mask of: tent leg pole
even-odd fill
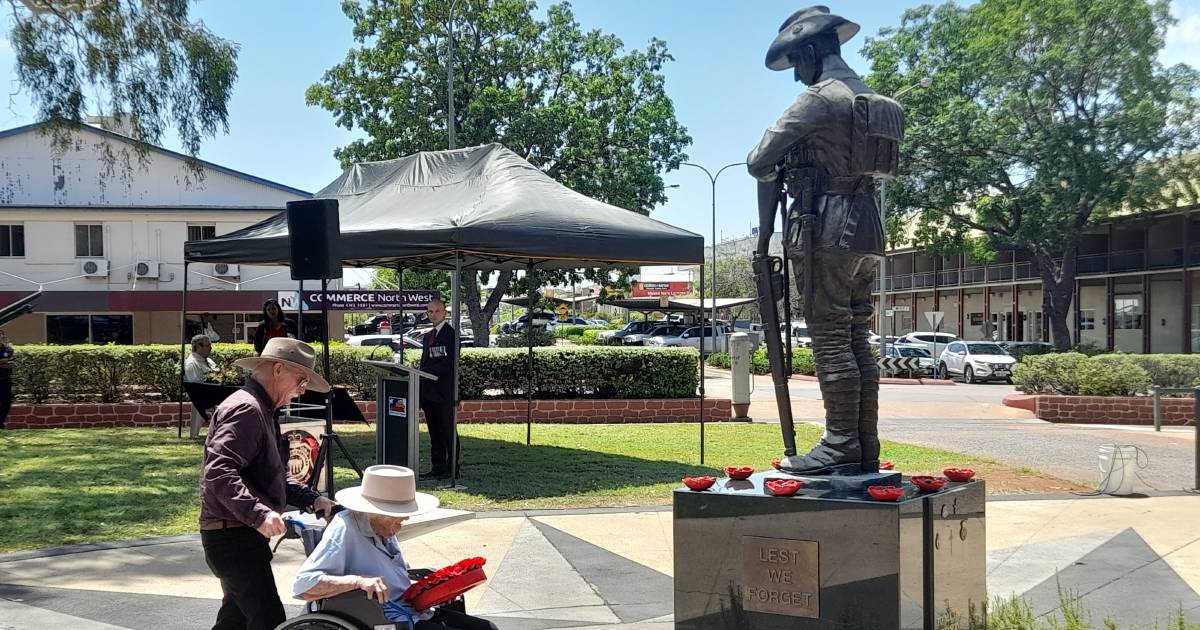
[[[700,265],[700,293],[701,297],[700,306],[700,354],[700,385],[699,389],[700,401],[700,464],[703,465],[705,461],[705,358],[704,354],[705,348],[705,339],[703,319],[703,297],[705,292],[704,271],[704,264]],[[715,326],[714,322],[711,326]]]
[[[404,293],[404,266],[396,266],[397,278],[397,284],[398,290],[401,295],[401,328],[400,353],[401,363],[405,364],[405,352],[406,346],[403,327],[405,314],[403,293]]]
[[[531,445],[532,408],[534,367],[533,340],[532,334],[535,308],[536,291],[533,283],[534,263],[530,262],[527,268],[528,299],[527,306],[527,370],[527,381],[526,385],[527,397],[527,445]]]
[[[332,387],[325,395],[325,435],[333,437],[322,444],[321,448],[325,457],[326,489],[326,495],[332,497],[336,492],[336,486],[334,476],[333,452],[326,450],[333,448],[334,442],[338,442],[333,430],[333,392]],[[327,298],[328,280],[323,278],[321,282],[321,298],[322,326],[325,332],[320,336],[323,340],[323,370],[326,381],[332,385],[330,370],[330,341],[328,332],[329,310],[329,303]],[[320,471],[314,471],[318,476]]]
[[[461,363],[461,352],[460,343],[461,333],[458,329],[461,325],[461,288],[462,260],[461,253],[455,253],[455,271],[451,281],[453,310],[454,349],[453,380],[452,396],[450,459],[450,488],[456,488],[459,465],[459,437],[457,427],[457,412],[459,404],[459,367]]]
[[[181,335],[180,392],[178,408],[177,421],[178,438],[182,439],[183,415],[183,405],[185,374],[185,370],[188,342],[186,324],[188,277],[188,268],[191,263],[185,260],[184,264],[182,300],[180,317]]]
[[[299,292],[297,308],[297,326],[299,339],[303,341],[304,339],[304,302],[303,298],[304,292],[304,280],[299,280],[298,288]]]

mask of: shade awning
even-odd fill
[[[602,302],[604,305],[617,307],[635,311],[665,311],[686,313],[687,312],[708,311],[713,308],[713,298],[700,299],[696,298],[670,298],[648,297],[646,298],[623,298],[610,300]],[[757,298],[716,298],[716,309],[727,309],[754,303]],[[664,306],[663,302],[664,298],[666,302]]]
[[[343,263],[352,267],[385,266],[453,269],[460,255],[464,269],[522,269],[531,264],[538,268],[563,269],[625,265],[673,265],[702,263],[703,236],[588,197],[557,182],[499,143],[457,150],[424,152],[393,160],[355,164],[314,197],[338,199]],[[286,212],[272,218],[218,238],[185,243],[185,257],[187,261],[287,265],[290,259]]]

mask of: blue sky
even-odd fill
[[[328,68],[343,59],[352,42],[349,23],[334,0],[200,0],[194,12],[213,32],[240,44],[239,79],[231,103],[230,134],[207,140],[200,154],[206,160],[309,191],[323,187],[340,172],[332,150],[356,137],[356,133],[335,127],[330,113],[304,105],[304,90]],[[763,65],[764,53],[783,18],[808,2],[789,3],[758,0],[580,0],[572,4],[581,27],[617,34],[628,47],[643,47],[652,36],[665,40],[676,61],[665,68],[668,92],[674,101],[678,116],[694,139],[686,150],[691,160],[712,169],[743,160],[763,131],[795,97],[800,87],[788,73],[768,71]],[[669,202],[652,213],[652,217],[711,237],[710,184],[702,172],[686,167],[667,174]],[[755,219],[753,183],[742,167],[733,167],[720,177],[717,193],[717,229],[719,238],[748,234]],[[862,32],[845,47],[850,64],[864,75],[868,69],[856,52],[867,37],[886,25],[897,24],[904,9],[920,2],[871,0],[855,2],[827,2],[834,11],[862,24]],[[1200,64],[1200,0],[1174,0],[1171,10],[1182,21],[1172,32],[1163,61]],[[34,110],[19,92],[0,111],[0,129],[34,122]],[[10,94],[18,91],[12,67],[12,52],[0,44],[0,85],[8,85]]]

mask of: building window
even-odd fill
[[[216,225],[189,225],[188,230],[187,241],[193,241],[208,240],[216,237]]]
[[[96,344],[119,344],[128,345],[133,343],[133,315],[83,315],[50,315],[46,316],[47,334],[47,343],[63,345],[91,343]]]
[[[1079,330],[1095,330],[1095,309],[1081,309],[1078,313]]]
[[[1140,304],[1141,300],[1140,296],[1132,295],[1114,296],[1114,314],[1115,318],[1114,325],[1114,330],[1142,330],[1142,312]]]
[[[23,257],[25,254],[24,225],[0,225],[0,257]]]
[[[104,256],[103,237],[103,226],[95,224],[76,224],[75,231],[76,257],[87,258],[91,257],[98,258]]]

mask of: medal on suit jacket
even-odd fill
[[[438,330],[436,327],[429,332],[426,345],[429,349],[429,356],[432,358],[443,358],[447,356],[446,346],[442,345],[432,345],[436,343],[438,334]]]

